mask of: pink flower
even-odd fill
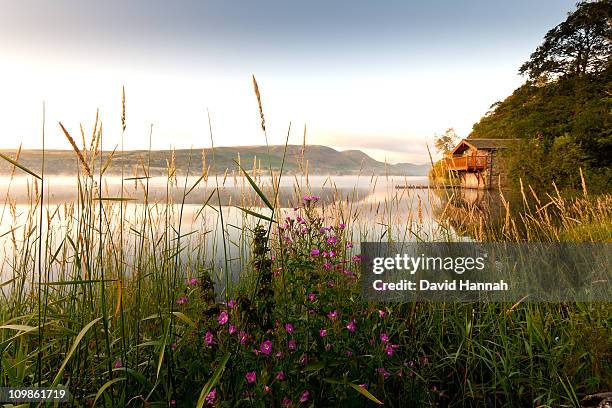
[[[116,369],[122,368],[122,363],[120,359],[118,359],[114,362],[114,366],[112,366]]]
[[[271,389],[268,385],[265,385],[264,387],[264,391],[265,393],[269,393]]]
[[[356,321],[353,319],[348,323],[346,327],[351,333],[355,332],[356,328]]]
[[[327,336],[327,330],[323,328],[322,330],[321,328],[319,332],[320,336],[320,337],[324,337]]]
[[[292,339],[288,341],[288,348],[291,350],[295,350],[297,346],[295,340]]]
[[[349,350],[346,352],[347,357],[349,357],[349,358],[353,356],[353,352]]]
[[[255,382],[257,377],[255,371],[250,371],[245,374],[245,377],[248,383],[251,384]]]
[[[287,397],[285,397],[282,402],[283,406],[287,408],[292,406],[293,405],[292,400]]]
[[[308,401],[309,397],[309,390],[308,392],[307,390],[303,392],[300,397],[300,402],[304,403],[304,402]]]
[[[390,358],[394,353],[394,348],[391,344],[387,344],[387,346],[385,348],[385,352]]]
[[[207,346],[210,346],[214,344],[214,338],[213,334],[209,331],[208,330],[205,334],[205,342]]]
[[[180,304],[184,304],[184,303],[188,302],[189,299],[185,296],[181,296],[183,297],[179,297],[176,301],[176,303],[180,305]]]
[[[381,342],[385,343],[388,342],[389,338],[387,334],[386,333],[382,333],[381,332],[380,337]]]
[[[194,286],[198,284],[198,279],[196,278],[192,278],[187,280],[187,285],[192,286]]]
[[[265,341],[261,343],[260,348],[261,352],[266,355],[269,355],[272,351],[272,342],[269,340],[265,340]]]
[[[282,381],[286,378],[285,377],[284,371],[279,371],[276,376],[276,379],[280,381]]]
[[[330,236],[327,240],[326,242],[331,245],[336,244],[337,242],[337,238],[334,236]]]
[[[241,331],[240,330],[239,337],[240,344],[244,345],[246,343],[248,336],[247,332]]]
[[[235,333],[237,329],[236,328],[235,326],[230,324],[228,330],[230,335]]]
[[[352,261],[356,263],[361,261],[361,256],[357,255],[352,256]]]
[[[287,333],[292,334],[294,331],[294,326],[292,324],[288,323],[287,322],[284,326],[285,329]]]
[[[214,401],[216,397],[216,388],[209,392],[205,399],[205,403],[208,405],[214,405]]]
[[[331,280],[330,279],[327,283],[328,288],[333,288],[334,286],[334,282]]]
[[[338,315],[337,311],[333,310],[335,311],[330,311],[327,316],[331,319],[335,319]]]
[[[177,345],[176,343],[172,343],[171,345],[171,349],[174,350],[176,350],[177,346]]]
[[[327,263],[324,263],[323,267],[327,270],[331,269],[332,266],[331,263],[325,262]]]
[[[218,320],[219,324],[224,325],[228,322],[228,313],[225,311],[221,311],[219,315]]]
[[[336,256],[336,253],[332,250],[330,251],[329,252],[329,257],[332,258]]]
[[[236,303],[237,302],[233,299],[230,299],[228,302],[228,307],[231,308],[235,307]]]
[[[340,223],[338,227],[339,227],[340,230],[342,230],[346,228],[346,225],[344,223]]]
[[[346,248],[351,249],[349,248],[353,248],[353,243],[350,241],[349,240],[346,244]]]
[[[316,298],[315,294],[311,292],[310,294],[309,292],[308,299],[310,302],[314,302]]]
[[[376,370],[379,374],[382,374],[385,379],[389,377],[390,375],[390,374],[385,368],[381,367]]]
[[[320,254],[320,250],[315,248],[310,251],[311,256],[318,256]]]
[[[381,318],[384,318],[386,314],[386,312],[382,310],[378,310],[378,313]]]

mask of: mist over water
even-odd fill
[[[128,264],[132,260],[147,215],[145,238],[152,241],[165,239],[180,240],[182,264],[187,265],[196,261],[210,265],[215,271],[228,271],[234,281],[247,269],[250,256],[250,230],[259,222],[268,223],[246,213],[236,207],[248,208],[267,217],[271,213],[244,177],[211,177],[192,188],[198,181],[198,177],[179,177],[170,183],[166,177],[124,181],[124,203],[122,213],[119,203],[113,199],[121,197],[121,177],[107,177],[102,180],[102,197],[110,199],[104,202],[104,223],[112,233],[110,244],[123,247]],[[303,198],[306,194],[321,197],[316,204],[328,223],[341,222],[348,225],[348,235],[358,254],[360,242],[392,239],[402,241],[415,240],[412,232],[416,227],[422,235],[434,239],[439,239],[437,215],[443,206],[444,198],[428,189],[396,189],[397,185],[428,185],[427,177],[344,176],[314,176],[304,177],[288,176],[281,179],[278,200],[282,214],[282,219],[295,216],[297,208],[304,205]],[[6,281],[14,276],[13,265],[18,264],[14,247],[23,248],[31,238],[27,233],[38,224],[38,211],[31,203],[41,185],[34,186],[30,177],[0,178],[0,252],[2,281]],[[52,177],[45,180],[43,223],[43,234],[52,253],[62,245],[68,257],[72,251],[65,237],[75,232],[71,230],[85,211],[98,212],[100,202],[96,200],[77,209],[79,191],[77,179],[73,177]],[[269,177],[257,177],[257,183],[271,201],[274,196]],[[123,243],[120,243],[119,229],[123,227]],[[52,281],[57,273],[52,270],[49,275]],[[217,281],[222,285],[223,279],[219,274]],[[183,199],[184,193],[190,190],[189,194]]]

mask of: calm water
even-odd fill
[[[122,224],[124,232],[124,248],[133,248],[137,236],[133,231],[141,230],[146,210],[154,221],[147,233],[153,240],[164,235],[163,224],[170,224],[169,234],[176,239],[180,228],[182,246],[186,249],[180,254],[185,261],[197,258],[215,261],[218,269],[225,270],[226,261],[232,276],[236,276],[245,269],[249,251],[248,238],[242,226],[252,227],[259,219],[245,214],[235,206],[248,207],[265,215],[270,215],[245,178],[219,177],[203,181],[193,189],[182,204],[183,193],[189,190],[198,181],[196,177],[178,178],[173,186],[168,186],[166,177],[158,177],[147,180],[124,181],[124,196],[132,200],[125,204],[122,219],[118,204],[107,207],[104,220],[116,230]],[[304,194],[321,196],[318,206],[332,218],[340,217],[349,227],[350,238],[355,242],[358,253],[360,241],[377,241],[391,238],[408,241],[414,239],[412,231],[417,230],[422,238],[442,241],[436,218],[445,202],[444,192],[421,189],[397,189],[396,185],[428,185],[427,177],[400,177],[314,176],[306,177],[285,176],[281,181],[278,199],[284,214],[290,216],[301,205]],[[38,224],[38,213],[32,215],[30,202],[34,189],[31,178],[18,177],[12,180],[0,177],[0,256],[2,280],[9,279],[13,274],[13,265],[18,262],[14,249],[14,239],[18,248],[33,244],[24,231]],[[80,216],[80,210],[72,208],[79,193],[74,177],[54,177],[47,180],[45,186],[45,218],[43,230],[50,224],[50,248],[57,248]],[[120,197],[121,179],[112,177],[103,179],[103,197]],[[256,180],[269,198],[273,197],[269,178],[262,177]],[[466,191],[463,198],[468,202],[481,199],[482,192]],[[148,203],[145,203],[145,189],[148,189]],[[202,206],[207,200],[214,208]],[[113,233],[116,245],[120,235]],[[221,215],[226,234],[222,233]],[[95,202],[93,211],[97,211],[99,203]],[[163,204],[170,200],[173,204],[169,206]]]

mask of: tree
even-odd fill
[[[453,128],[448,128],[443,135],[438,136],[438,135],[434,136],[434,145],[437,151],[442,153],[445,155],[451,152],[457,143],[459,139],[459,137],[456,133]]]
[[[568,75],[581,76],[588,73],[600,73],[610,66],[612,51],[612,0],[600,0],[592,2],[582,1],[577,4],[577,9],[573,12],[569,13],[567,19],[552,29],[545,35],[543,43],[531,54],[530,59],[521,66],[519,70],[520,74],[527,74],[532,81],[542,79],[549,80]]]

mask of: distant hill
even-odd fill
[[[326,146],[314,145],[307,145],[302,159],[302,145],[288,145],[283,170],[289,174],[302,172],[301,166],[308,167],[309,174],[332,175],[375,174],[404,175],[426,175],[430,166],[407,163],[387,164],[376,160],[359,150],[339,151]],[[234,160],[239,160],[245,170],[252,171],[255,163],[260,172],[268,171],[270,161],[274,170],[280,169],[283,159],[284,145],[273,145],[268,147],[258,146],[215,147],[213,155],[212,149],[180,149],[174,151],[175,165],[179,174],[186,174],[188,167],[190,174],[202,174],[204,161],[209,174],[222,174],[227,171],[238,170]],[[116,151],[106,174],[118,174],[123,163],[126,173],[143,175],[142,166],[149,167],[151,175],[165,174],[168,164],[172,159],[172,151],[168,150],[151,151],[150,158],[147,150],[135,150],[122,153]],[[46,150],[46,174],[61,175],[75,174],[77,170],[77,159],[73,150]],[[23,150],[19,159],[19,163],[35,171],[41,168],[42,150]],[[12,166],[4,161],[0,161],[0,174],[6,175],[11,172]],[[16,150],[1,150],[2,154],[15,158]],[[109,152],[104,152],[102,161],[106,162]],[[99,159],[93,167],[99,167]]]

